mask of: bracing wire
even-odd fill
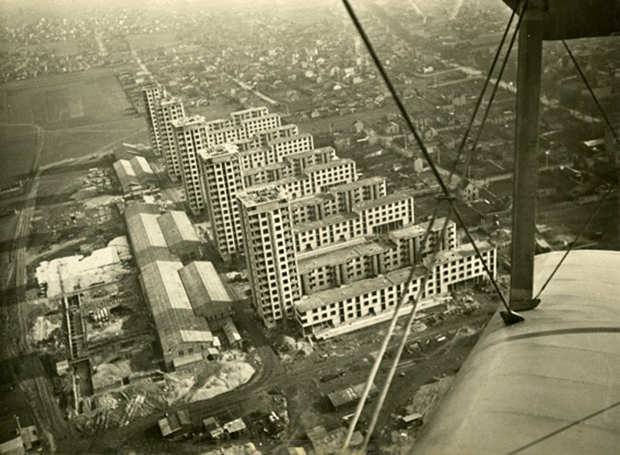
[[[475,150],[480,140],[494,100],[501,82],[502,77],[508,62],[509,57],[514,45],[517,35],[519,29],[524,16],[523,12],[527,9],[528,0],[524,0],[521,12],[504,58],[490,97],[485,109],[482,120],[472,146],[463,172],[466,173],[469,167]],[[512,13],[515,14],[518,8],[515,8]]]
[[[343,0],[344,5],[367,49],[373,60],[402,116],[405,120],[433,174],[446,198],[454,205],[454,199],[449,188],[448,188],[415,126],[383,65],[350,3],[349,0]],[[486,273],[501,301],[503,305],[509,313],[512,313],[506,300],[494,277],[492,272],[487,265],[480,251],[463,218],[458,210],[454,207],[454,212],[459,223],[473,247],[478,258],[481,262]]]
[[[578,241],[587,229],[600,210],[607,198],[616,187],[610,186],[601,198],[595,210],[582,227],[574,239],[569,245],[561,259],[555,267],[539,291],[535,298],[538,299],[552,280]],[[565,40],[562,40],[563,45],[592,98],[617,144],[620,145],[620,141],[619,137],[606,113],[595,94],[585,74],[582,70],[574,55]]]
[[[343,447],[347,448],[353,435],[356,426],[373,384],[380,365],[387,348],[398,319],[398,313],[405,302],[406,292],[402,292],[397,302],[391,319],[390,324],[374,363],[355,411],[350,423]],[[422,240],[420,249],[414,263],[411,266],[407,280],[405,282],[408,288],[415,274],[416,266],[422,256],[425,247],[436,219],[441,200],[435,206],[429,225]]]
[[[615,188],[614,186],[610,186],[600,199],[599,203],[592,214],[584,224],[574,239],[569,245],[567,249],[562,257],[542,286],[535,298],[537,300],[544,291],[566,259],[578,241],[585,232],[602,207],[605,201]]]
[[[343,0],[347,10],[394,99],[403,117],[406,121],[422,152],[428,162],[450,205],[461,225],[466,232],[467,236],[501,300],[506,309],[511,312],[495,280],[493,275],[463,220],[460,214],[454,205],[455,201],[433,162],[422,140],[414,126],[408,114],[366,34],[350,4],[347,0]],[[403,292],[397,304],[388,330],[376,359],[353,417],[344,444],[344,449],[348,446],[364,406],[397,321],[399,308],[403,305],[407,292]],[[515,15],[513,11],[484,84],[482,92],[478,100],[472,117],[459,148],[458,157],[462,155],[468,137],[483,99],[484,93],[490,80]],[[435,262],[438,250],[439,240],[435,244],[435,252],[423,280],[420,293],[415,301],[408,324],[408,328],[401,343],[406,343],[406,334],[409,330],[417,311],[417,304],[420,299],[428,281],[431,272],[435,267]],[[419,253],[421,257],[433,227],[442,200],[438,200],[422,242],[422,248]],[[409,288],[414,277],[416,260],[412,265],[405,289]],[[442,229],[441,238],[444,238],[449,221],[449,216],[447,216]],[[458,158],[449,177],[451,182],[458,163]],[[397,364],[402,354],[402,347],[395,362]],[[386,393],[390,383],[391,379],[386,385]],[[498,85],[501,78],[501,73],[497,80]],[[381,407],[380,405],[376,412],[377,416]],[[367,435],[373,434],[370,430]],[[492,98],[489,105],[493,102]]]
[[[590,84],[570,48],[565,40],[562,40],[563,45],[568,54],[570,58],[577,70],[582,80],[586,86],[605,122],[614,137],[616,142],[620,147],[620,139],[611,122],[595,94]]]
[[[436,270],[436,263],[437,257],[440,251],[440,239],[445,237],[450,218],[446,215],[440,235],[441,236],[435,243],[433,253],[426,269],[425,273],[416,297],[413,303],[413,307],[408,319],[396,353],[392,362],[387,378],[375,407],[369,426],[367,429],[362,449],[365,450],[373,433],[381,410],[390,387],[409,335],[413,323],[416,317],[420,302],[425,292],[431,273],[435,275],[435,284],[439,277]],[[409,293],[409,282],[403,291],[404,295]]]
[[[516,14],[517,8],[514,8],[508,22],[503,34],[484,82],[479,96],[477,100],[469,122],[465,131],[458,150],[456,159],[453,165],[448,181],[448,186],[451,186],[453,176],[456,172],[457,167],[461,157],[465,149],[466,143],[468,139],[481,106],[487,89],[502,51],[505,42],[513,21]],[[510,53],[512,46],[510,46],[507,55]],[[501,72],[497,79],[501,80]],[[492,104],[492,99],[490,99],[488,104]]]

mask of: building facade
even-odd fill
[[[226,262],[234,256],[243,251],[243,238],[237,198],[237,193],[244,189],[238,151],[236,146],[230,143],[209,148],[200,154],[200,167],[203,177],[207,203],[209,207],[209,213],[215,244],[219,254]]]
[[[169,96],[164,96],[154,102],[153,110],[155,121],[154,125],[157,130],[161,151],[164,157],[166,169],[168,174],[174,182],[182,178],[182,171],[177,151],[172,121],[186,117],[183,104],[181,100],[177,98]]]
[[[294,312],[293,303],[300,298],[300,291],[290,211],[288,198],[283,190],[275,185],[259,189],[248,189],[238,194],[240,206],[242,227],[245,240],[245,252],[251,287],[254,308],[266,327],[274,327],[280,320],[285,322],[293,317]]]
[[[152,83],[142,87],[141,91],[142,99],[149,135],[151,147],[153,151],[156,155],[161,156],[162,152],[161,142],[157,120],[157,118],[154,114],[154,108],[156,101],[162,98],[167,94],[165,88],[162,84]]]
[[[204,181],[200,173],[199,166],[199,153],[208,148],[207,135],[207,127],[204,118],[200,116],[190,116],[171,121],[178,156],[182,179],[185,190],[186,202],[192,212],[195,214],[202,212],[206,206],[206,198],[204,185]]]

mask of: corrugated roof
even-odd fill
[[[190,301],[195,309],[205,304],[216,302],[233,302],[211,262],[203,261],[195,261],[179,270],[179,274],[184,285]]]
[[[158,222],[166,242],[168,246],[172,248],[176,245],[183,242],[200,242],[200,241],[193,226],[186,213],[181,211],[169,211],[159,217]]]
[[[124,191],[126,192],[130,190],[132,186],[141,186],[139,181],[129,161],[122,159],[114,162],[113,166],[119,180]]]
[[[177,271],[182,268],[182,263],[178,261],[154,261],[141,268],[141,274],[147,299],[151,309],[164,354],[176,354],[178,345],[191,342],[210,342],[214,339],[205,318],[200,318],[195,315],[181,280]]]
[[[150,165],[146,159],[142,156],[136,156],[130,159],[130,163],[135,174],[135,175],[139,176],[139,174],[150,174],[151,176],[154,174],[152,169]]]
[[[582,250],[571,253],[540,297],[542,302],[536,310],[524,312],[525,322],[506,327],[496,314],[458,374],[454,384],[429,422],[414,450],[416,454],[440,453],[511,454],[553,453],[558,454],[616,454],[620,445],[620,252]],[[535,257],[535,295],[560,259],[564,252],[554,252]]]
[[[158,222],[159,210],[157,206],[150,204],[138,203],[127,206],[125,210],[125,217],[131,243],[139,268],[156,259],[166,259],[170,260],[175,259],[169,251],[164,237]]]

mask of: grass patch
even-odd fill
[[[30,173],[36,153],[37,141],[37,136],[35,128],[22,126],[16,127],[12,127],[0,126],[0,156],[2,160],[2,164],[0,167],[0,181],[3,185],[9,183],[11,180],[25,177]]]

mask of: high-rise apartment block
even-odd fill
[[[176,144],[172,122],[185,117],[184,107],[182,101],[177,98],[169,96],[165,96],[155,101],[153,109],[154,115],[156,120],[155,124],[158,132],[161,150],[164,156],[166,169],[171,179],[175,181],[182,178],[182,171],[179,158],[176,147]]]
[[[443,231],[444,219],[437,219],[432,226],[415,223],[414,193],[410,190],[388,193],[386,179],[382,177],[359,178],[354,160],[339,158],[332,147],[315,148],[312,135],[300,133],[296,125],[282,125],[280,116],[263,107],[234,112],[226,119],[207,121],[199,116],[170,119],[189,207],[196,213],[208,208],[216,249],[225,261],[241,253],[245,255],[251,287],[253,307],[266,327],[288,322],[296,324],[303,333],[318,336],[362,318],[370,318],[393,310],[401,294],[405,293],[408,303],[418,294],[428,266],[433,269],[422,295],[423,307],[435,304],[431,297],[444,294],[461,283],[485,278],[484,266],[470,245],[458,245],[456,226],[451,221]],[[496,250],[488,244],[481,244],[482,259],[494,274],[496,269]],[[435,264],[426,263],[435,249],[438,253]],[[414,278],[406,289],[407,279],[412,272]],[[424,242],[426,229],[431,233]]]
[[[208,147],[207,130],[205,123],[204,118],[200,116],[189,116],[171,121],[177,152],[182,175],[182,179],[185,189],[186,201],[191,211],[195,214],[202,212],[205,208],[206,200],[204,181],[199,169],[199,153]]]
[[[200,152],[200,168],[204,181],[215,245],[222,259],[228,260],[234,255],[243,251],[243,237],[241,228],[237,198],[237,193],[244,188],[238,151],[236,145],[228,143],[216,146]]]
[[[161,156],[162,151],[160,135],[157,118],[154,113],[154,108],[156,101],[166,96],[166,91],[163,85],[155,83],[151,83],[142,87],[141,92],[143,105],[147,122],[147,128],[152,149],[155,154]]]
[[[291,319],[294,313],[293,303],[300,298],[300,290],[289,201],[284,190],[274,186],[264,188],[247,190],[238,194],[249,276],[252,288],[253,304],[257,313],[266,326],[273,327],[278,321]]]

